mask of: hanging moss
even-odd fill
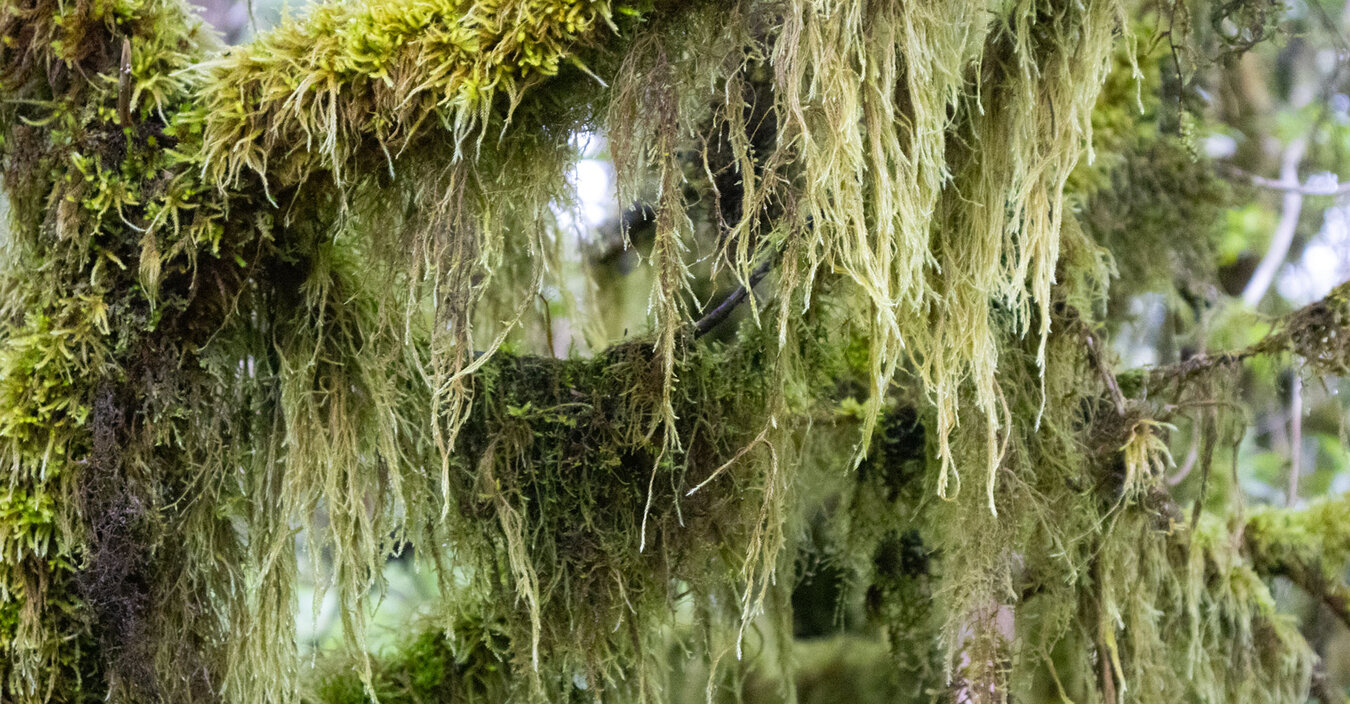
[[[740,563],[720,545],[744,542],[752,530],[755,512],[733,506],[760,491],[756,475],[734,465],[724,479],[739,491],[686,493],[724,465],[750,438],[744,411],[764,396],[753,366],[739,372],[737,362],[706,354],[679,366],[681,382],[674,408],[694,426],[678,428],[685,440],[680,450],[663,456],[664,442],[645,434],[657,404],[640,390],[660,387],[661,368],[644,345],[624,345],[583,363],[504,357],[476,379],[475,394],[483,395],[460,438],[467,462],[452,472],[452,495],[459,497],[459,512],[483,537],[483,577],[505,591],[499,599],[521,599],[523,610],[505,615],[522,670],[547,662],[552,673],[574,669],[597,688],[640,684],[616,663],[641,663],[659,645],[650,641],[674,607],[673,583],[683,583],[702,594],[733,582]],[[716,370],[743,383],[714,383],[710,375]]]
[[[1116,236],[1093,210],[1154,230],[1174,222],[1145,207],[1155,166],[1176,213],[1212,213],[1218,190],[1167,141],[1121,138],[1120,76],[1138,74],[1120,1],[626,3],[548,0],[324,3],[246,45],[223,52],[181,5],[167,0],[26,1],[0,5],[0,143],[11,223],[0,276],[0,449],[11,478],[0,490],[0,692],[4,701],[541,700],[661,701],[692,686],[710,697],[771,690],[783,700],[814,691],[792,671],[791,583],[805,554],[838,570],[863,643],[887,643],[896,667],[880,691],[993,700],[1052,691],[1079,699],[1295,701],[1307,690],[1308,646],[1276,611],[1262,577],[1297,571],[1269,551],[1299,541],[1298,567],[1340,567],[1340,537],[1301,535],[1321,514],[1253,518],[1245,546],[1212,518],[1186,527],[1161,486],[1168,425],[1147,398],[1125,398],[1096,335]],[[652,212],[648,321],[627,340],[563,360],[529,317],[546,286],[565,290],[579,274],[562,263],[572,133],[584,128],[609,134],[622,198]],[[371,654],[365,618],[384,591],[383,563],[409,548],[435,573],[441,594],[428,625],[394,654]],[[342,610],[343,651],[305,677],[295,636],[298,533],[303,533],[319,600],[331,589]],[[1300,351],[1322,372],[1344,372],[1342,291],[1243,354]],[[723,318],[691,293],[695,271],[737,290],[746,321],[720,343],[703,336]],[[1068,188],[1091,200],[1086,235],[1073,215]],[[1090,172],[1094,143],[1117,152],[1115,163]]]

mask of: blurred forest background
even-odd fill
[[[1181,214],[1187,231],[1174,233],[1203,243],[1170,281],[1149,280],[1149,273],[1123,270],[1112,288],[1113,317],[1127,321],[1112,333],[1124,369],[1174,363],[1201,352],[1234,349],[1253,343],[1269,330],[1272,319],[1321,298],[1350,275],[1350,1],[1295,0],[1271,5],[1269,31],[1247,51],[1197,72],[1188,84],[1170,87],[1179,104],[1159,124],[1184,136],[1193,147],[1195,163],[1219,172],[1234,192],[1223,197],[1225,208]],[[1328,494],[1350,491],[1350,379],[1305,380],[1298,365],[1270,370],[1270,359],[1252,359],[1242,380],[1246,406],[1256,411],[1227,435],[1241,440],[1217,451],[1215,467],[1231,467],[1207,495],[1214,504],[1299,505]],[[546,340],[517,341],[527,347],[551,346],[556,355],[582,354],[643,324],[650,282],[635,253],[620,248],[619,221],[636,216],[616,204],[603,135],[577,135],[576,204],[565,217],[575,225],[576,239],[566,247],[575,265],[612,269],[612,291],[548,291]],[[403,625],[436,597],[433,575],[416,573],[409,555],[388,564],[389,592],[372,617],[372,648],[397,642]],[[1327,680],[1345,692],[1350,686],[1350,631],[1293,587],[1276,585],[1283,609],[1302,615],[1304,632],[1325,660]],[[193,0],[228,43],[238,43],[305,9],[302,3],[277,0]],[[308,610],[314,590],[307,587],[301,592],[301,645],[313,654],[337,646],[342,637],[335,589]],[[1171,435],[1175,465],[1168,480],[1179,502],[1190,502],[1199,492],[1199,440],[1192,428],[1178,427]],[[798,636],[822,636],[815,644],[825,660],[865,659],[869,653],[843,647],[833,634],[844,628],[834,614],[798,613]],[[1163,62],[1185,63],[1167,44],[1168,17],[1152,16],[1140,36],[1140,53],[1161,53]],[[568,316],[577,297],[603,295],[608,320],[574,320]],[[1091,210],[1081,215],[1091,225],[1126,244],[1133,234],[1110,222],[1091,223]],[[803,579],[802,599],[830,575]],[[705,280],[693,289],[710,299],[714,293]],[[1186,71],[1162,74],[1165,82]],[[1221,26],[1215,32],[1248,30]],[[1157,183],[1160,192],[1178,184]]]

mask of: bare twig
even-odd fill
[[[1343,692],[1338,691],[1329,680],[1324,663],[1320,662],[1314,667],[1310,684],[1310,693],[1323,704],[1346,704],[1347,698]]]
[[[1186,455],[1182,463],[1177,472],[1167,477],[1166,482],[1168,486],[1177,486],[1187,478],[1196,465],[1199,458],[1200,440],[1200,434],[1197,432],[1193,432],[1190,446]]]
[[[1282,198],[1281,215],[1267,251],[1242,293],[1242,300],[1249,306],[1255,307],[1264,297],[1288,254],[1302,209],[1304,194],[1298,190],[1285,190]],[[1301,137],[1292,141],[1281,156],[1281,181],[1287,184],[1298,184],[1298,168],[1307,146],[1307,140]]]
[[[1126,402],[1117,380],[1107,364],[1100,349],[1100,342],[1084,324],[1082,333],[1093,362],[1111,397],[1116,411],[1119,416],[1124,417],[1126,412]]]
[[[557,357],[558,355],[555,343],[553,324],[549,301],[542,293],[539,292],[535,293],[543,305],[543,312],[546,336],[546,342],[550,355]]]
[[[128,130],[132,128],[130,108],[131,104],[133,74],[132,73],[132,49],[130,37],[124,37],[122,43],[119,73],[118,109],[119,122],[122,128]]]
[[[1076,328],[1088,351],[1090,360],[1106,388],[1110,396],[1117,415],[1123,417],[1127,413],[1126,400],[1115,375],[1107,362],[1101,342],[1076,308],[1063,303],[1057,310],[1067,326]]]
[[[1245,181],[1258,188],[1281,193],[1293,192],[1305,196],[1337,197],[1350,195],[1350,181],[1335,174],[1322,174],[1322,178],[1311,177],[1304,181],[1296,179],[1270,178],[1253,173],[1231,164],[1224,164],[1219,168],[1232,178]]]
[[[1350,628],[1350,589],[1342,582],[1330,578],[1318,567],[1290,560],[1279,563],[1270,573],[1285,577],[1311,596],[1317,599],[1346,626]]]
[[[748,282],[749,286],[739,285],[711,311],[695,322],[695,338],[700,338],[707,334],[727,318],[749,295],[749,289],[754,287],[767,275],[776,257],[770,256],[763,261],[750,276]]]
[[[1099,638],[1097,646],[1102,688],[1103,692],[1103,700],[1111,704],[1116,704],[1118,701],[1109,655],[1103,640]]]
[[[1338,177],[1336,183],[1327,185],[1315,185],[1310,181],[1306,183],[1295,181],[1291,182],[1280,179],[1272,179],[1243,172],[1238,172],[1244,174],[1254,186],[1284,193],[1294,193],[1304,196],[1337,196],[1350,195],[1350,182],[1341,182]]]

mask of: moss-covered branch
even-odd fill
[[[526,134],[594,103],[604,82],[587,63],[609,64],[650,2],[638,6],[606,0],[463,3],[449,0],[431,3],[396,0],[391,2],[320,5],[248,44],[203,65],[196,120],[200,122],[202,146],[198,159],[207,181],[221,188],[235,188],[245,176],[257,177],[266,188],[285,189],[307,180],[317,168],[342,185],[362,178],[382,160],[392,170],[394,161],[423,140],[448,143],[451,159],[474,161],[484,140],[494,141],[514,117]]]
[[[1266,509],[1249,518],[1242,535],[1254,569],[1263,575],[1285,577],[1326,606],[1339,619],[1350,627],[1350,588],[1343,577],[1350,560],[1350,496],[1343,495],[1316,502],[1307,508],[1292,510]]]
[[[675,3],[592,0],[397,0],[323,4],[245,46],[222,52],[181,4],[162,0],[16,0],[0,6],[0,154],[12,223],[0,277],[0,459],[11,471],[0,497],[0,700],[289,701],[305,691],[295,635],[296,533],[303,530],[321,587],[337,594],[353,678],[322,678],[313,695],[328,701],[454,693],[473,698],[661,700],[668,647],[679,641],[711,686],[729,685],[749,647],[790,638],[791,576],[809,524],[860,593],[867,624],[885,635],[915,697],[949,686],[954,697],[1049,690],[1090,701],[1132,690],[1154,699],[1286,701],[1305,691],[1311,656],[1258,577],[1343,553],[1332,537],[1308,542],[1268,518],[1250,523],[1247,555],[1213,521],[1183,533],[1160,508],[1165,426],[1120,398],[1089,320],[1063,320],[1104,297],[1106,258],[1075,221],[1068,191],[1093,140],[1094,113],[1106,74],[1134,76],[1133,54],[1115,57],[1127,15],[1116,0]],[[630,340],[569,360],[522,352],[526,316],[546,282],[565,290],[559,255],[574,130],[609,133],[622,197],[654,203],[650,324]],[[384,589],[383,563],[409,546],[435,571],[441,595],[431,628],[392,660],[369,653],[365,617]],[[1294,349],[1324,372],[1344,372],[1342,289],[1326,305],[1303,310],[1251,354]],[[697,337],[770,274],[776,297],[725,345]],[[710,260],[741,288],[701,322],[692,319],[691,273]],[[1288,563],[1266,553],[1284,540],[1311,551]]]

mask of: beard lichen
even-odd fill
[[[14,0],[0,6],[0,147],[9,220],[0,283],[0,444],[8,476],[0,487],[0,700],[17,701],[540,700],[656,701],[740,693],[758,651],[779,699],[793,698],[792,578],[811,559],[840,573],[839,604],[891,647],[894,690],[911,699],[1297,701],[1307,690],[1312,652],[1274,605],[1264,578],[1342,568],[1344,535],[1302,535],[1326,516],[1272,512],[1250,518],[1244,543],[1212,516],[1186,527],[1161,485],[1167,427],[1146,400],[1125,401],[1092,339],[1106,295],[1107,254],[1080,229],[1067,188],[1091,154],[1094,109],[1120,112],[1121,90],[1098,96],[1110,70],[1136,80],[1124,2],[1097,0],[680,3],[538,0],[398,0],[321,4],[243,46],[223,52],[179,2]],[[530,315],[542,290],[572,285],[560,255],[577,130],[609,134],[620,195],[653,213],[648,329],[582,358],[533,345]],[[384,594],[383,564],[410,549],[436,576],[441,600],[399,653],[372,655],[365,614]],[[337,594],[345,645],[304,674],[295,631],[300,533],[322,596]],[[1254,355],[1296,347],[1322,371],[1343,373],[1341,294],[1302,313]],[[730,340],[713,342],[691,278],[704,268],[748,300],[749,315]],[[1104,211],[1139,202],[1138,192],[1092,201]],[[1292,565],[1271,553],[1286,542],[1309,546]],[[983,492],[959,491],[962,477],[984,471]]]

